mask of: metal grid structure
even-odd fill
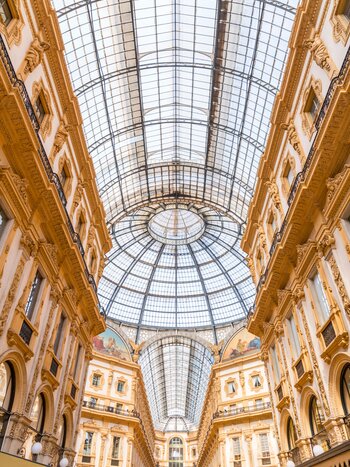
[[[299,0],[53,0],[61,26],[72,83],[80,104],[88,147],[95,166],[97,181],[114,243],[99,289],[100,300],[110,318],[137,327],[137,342],[142,328],[211,328],[216,342],[216,327],[244,318],[254,298],[254,288],[239,245],[255,183],[258,164],[265,147],[273,103],[280,84],[288,50],[288,40]],[[140,358],[156,427],[171,431],[191,429],[198,421],[210,369],[210,351],[184,338],[174,337],[149,345]],[[179,215],[179,209],[188,211],[188,215]]]
[[[212,206],[244,225],[254,187],[257,168],[266,141],[272,104],[280,83],[287,52],[287,46],[298,0],[79,0],[54,0],[65,44],[66,57],[74,88],[80,103],[88,146],[96,169],[97,181],[107,214],[107,221],[113,232],[120,232],[119,219],[131,215],[134,210],[155,201],[169,202],[175,199],[187,199],[203,206]],[[112,251],[101,289],[102,300],[118,319],[141,324],[134,316],[135,305],[133,292],[129,297],[131,316],[125,316],[125,308],[106,302],[105,282],[117,283],[113,259],[120,252]],[[155,326],[198,326],[198,320],[159,320]],[[236,317],[237,293],[232,293],[232,312],[227,308],[226,323]],[[140,281],[149,282],[145,289],[151,289],[155,269],[149,267]],[[232,283],[241,282],[241,269],[230,272]],[[233,246],[240,257],[239,241]],[[120,247],[120,241],[115,241],[114,251]],[[141,242],[138,246],[149,247],[149,243]],[[194,251],[192,258],[194,263],[198,260]],[[206,319],[201,325],[212,325]],[[223,282],[229,276],[223,272]],[[137,229],[137,225],[130,225],[131,230]],[[218,290],[223,288],[216,279]],[[170,249],[161,247],[165,253]],[[207,318],[209,310],[202,315]]]
[[[211,208],[198,205],[175,202],[164,204],[152,204],[138,210],[113,226],[113,249],[99,286],[99,291],[101,303],[109,317],[142,327],[173,328],[192,328],[211,327],[214,333],[217,325],[242,319],[247,313],[253,302],[255,293],[251,278],[243,256],[237,247],[241,237],[241,225]],[[201,236],[188,243],[182,244],[183,236],[182,223],[184,219],[180,217],[180,244],[173,244],[176,240],[175,235],[171,235],[170,243],[160,241],[155,237],[150,227],[154,218],[172,212],[176,209],[189,213],[206,227]],[[192,216],[190,227],[193,227]]]
[[[190,431],[196,428],[201,413],[213,360],[211,353],[204,345],[192,339],[182,336],[170,336],[155,341],[144,349],[139,360],[141,366],[151,408],[152,416],[156,429],[164,431]]]

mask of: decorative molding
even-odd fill
[[[337,42],[341,41],[345,45],[349,37],[350,33],[350,21],[342,14],[340,10],[342,2],[342,0],[335,0],[334,3],[333,9],[331,14],[330,21],[333,27],[332,31],[334,40]]]
[[[24,77],[30,73],[33,72],[36,67],[42,62],[44,54],[48,49],[49,51],[50,46],[46,41],[42,41],[37,35],[32,42],[28,50],[24,60],[24,66],[23,71]]]
[[[318,34],[314,34],[312,37],[304,42],[305,47],[309,49],[313,59],[317,65],[323,69],[327,72],[331,77],[335,67],[331,59],[326,46]]]
[[[345,287],[344,281],[343,280],[338,266],[334,257],[332,253],[331,253],[327,259],[330,265],[332,273],[342,301],[344,308],[345,312],[350,319],[350,299]]]
[[[289,144],[290,144],[297,153],[303,163],[305,160],[305,156],[303,153],[302,146],[298,135],[295,127],[294,120],[292,119],[291,118],[287,124],[283,124],[282,123],[281,128],[287,131],[287,136]]]
[[[314,93],[318,101],[320,108],[323,101],[322,90],[322,85],[321,80],[317,80],[313,77],[310,78],[309,84],[304,92],[302,101],[301,106],[301,116],[302,126],[303,130],[310,139],[315,129],[314,124],[316,119],[311,115],[308,107],[308,103],[311,93]]]
[[[266,187],[267,186],[270,196],[275,207],[279,212],[283,212],[281,201],[279,194],[278,188],[276,182],[274,178],[271,178],[269,181],[265,182]]]

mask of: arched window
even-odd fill
[[[183,443],[180,437],[175,437],[170,440],[169,445],[169,467],[183,467]]]
[[[6,431],[7,425],[12,411],[15,394],[16,381],[14,367],[10,362],[5,362],[0,364],[0,409],[1,407],[0,416],[0,448],[1,448],[4,438]]]
[[[66,415],[63,415],[62,418],[61,424],[60,424],[58,436],[59,444],[63,449],[66,445],[67,429],[67,419]]]
[[[317,398],[313,395],[310,399],[309,408],[309,419],[311,435],[313,436],[323,430],[322,419],[321,414],[319,410]]]
[[[287,423],[287,435],[288,449],[291,450],[295,448],[296,437],[295,426],[294,428],[294,423],[291,417],[289,417]]]
[[[10,362],[5,362],[0,364],[0,407],[9,412],[12,410],[15,392],[15,374],[13,366]]]
[[[346,415],[350,414],[350,364],[346,364],[343,369],[341,374],[340,383],[340,388],[341,400],[344,413]]]
[[[39,394],[36,399],[33,407],[32,414],[32,421],[33,425],[35,428],[39,433],[43,433],[45,425],[46,409],[46,402],[43,394]]]

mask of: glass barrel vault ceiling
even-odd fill
[[[142,327],[211,327],[236,320],[245,315],[254,297],[254,290],[239,247],[240,236],[254,188],[257,167],[266,142],[272,105],[281,80],[297,0],[118,0],[54,0],[65,44],[66,57],[73,85],[80,104],[88,147],[95,165],[97,180],[114,243],[100,288],[100,298],[110,317]],[[192,220],[198,213],[204,229],[193,233]],[[171,230],[178,237],[185,218],[182,234],[186,241],[169,242]],[[160,214],[161,228],[153,215],[170,207],[178,212]],[[194,209],[196,214],[187,216],[179,212],[178,202],[187,210]],[[166,229],[167,215],[173,223],[177,217],[176,228]]]

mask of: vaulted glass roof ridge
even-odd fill
[[[88,147],[95,166],[97,181],[114,244],[99,288],[100,300],[110,317],[139,327],[214,327],[220,325],[242,319],[254,299],[254,288],[239,245],[255,183],[258,164],[265,147],[274,99],[280,85],[288,51],[288,43],[298,0],[53,0],[59,19],[65,45],[66,57],[74,89],[80,104]],[[176,211],[151,218],[159,210],[166,210],[171,203],[184,203],[185,209],[205,212],[203,227],[200,221],[196,224],[193,216]],[[165,228],[166,222],[178,222],[177,227]],[[180,228],[179,219],[189,224]]]
[[[178,335],[165,337],[152,343],[142,351],[139,361],[142,371],[155,428],[164,431],[191,431],[196,429],[198,425],[208,384],[213,358],[209,349],[202,344],[188,337]]]
[[[281,80],[293,18],[298,1],[252,0],[118,0],[54,0],[65,44],[66,56],[74,88],[80,103],[88,146],[96,168],[97,180],[109,220],[115,220],[124,213],[140,204],[176,193],[216,204],[244,221],[253,191],[258,163],[265,144],[273,101]]]

